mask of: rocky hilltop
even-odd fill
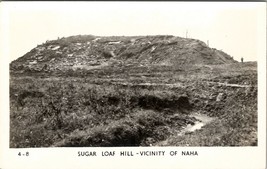
[[[197,64],[214,64],[235,63],[236,61],[230,56],[222,51],[213,48],[209,48],[205,43],[199,40],[172,36],[117,36],[105,37],[89,35],[80,35],[48,41],[36,47],[10,64],[10,71],[27,71],[25,70],[37,71],[74,70],[78,69],[87,70],[99,68],[107,66],[119,66],[136,63],[140,66],[151,65],[181,65],[188,64],[192,65]]]

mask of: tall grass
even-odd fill
[[[78,80],[69,78],[65,79],[49,80],[34,78],[17,79],[15,78],[10,81],[11,85],[10,92],[10,115],[11,119],[10,130],[10,147],[40,147],[53,146],[56,142],[66,141],[57,146],[85,146],[88,142],[88,146],[108,146],[145,144],[143,140],[147,137],[154,137],[154,140],[164,139],[168,132],[167,130],[162,133],[156,132],[160,126],[167,126],[170,122],[164,113],[161,113],[157,110],[163,110],[178,105],[181,100],[179,92],[174,93],[168,90],[155,90],[155,88],[145,88],[127,87],[123,88],[115,85],[99,85],[87,83],[83,83],[82,79]],[[99,143],[93,139],[91,142],[82,141],[84,138],[78,142],[73,143],[72,138],[87,136],[89,132],[90,138],[99,137],[107,139],[106,137],[112,137],[108,143]],[[132,135],[130,141],[134,136],[138,141],[133,143],[122,141],[128,138],[128,134]],[[114,134],[124,138],[121,140],[112,136]],[[116,134],[115,130],[127,130]],[[117,140],[116,144],[113,139]],[[136,128],[131,132],[130,130]]]
[[[155,145],[164,139],[168,145],[221,146],[244,146],[257,144],[257,76],[253,66],[250,71],[251,64],[237,65],[238,71],[230,65],[222,66],[210,66],[203,69],[200,64],[193,67],[180,66],[176,68],[165,66],[146,67],[130,68],[108,70],[102,69],[84,77],[60,76],[41,77],[36,74],[27,76],[11,76],[10,81],[10,147],[35,147],[68,146],[141,146]],[[193,133],[178,137],[175,133],[179,132],[186,125],[196,121],[187,115],[196,110],[217,118],[202,129]],[[208,82],[215,82],[252,85],[247,88],[234,88],[230,86],[221,86]],[[174,87],[166,85],[140,85],[140,83],[171,84],[182,84]],[[215,99],[221,92],[224,96],[220,102]]]

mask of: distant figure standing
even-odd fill
[[[243,64],[243,57],[241,57],[241,61]]]

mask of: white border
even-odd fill
[[[228,168],[249,168],[253,169],[258,168],[266,168],[266,81],[266,4],[263,5],[261,17],[258,22],[257,42],[258,46],[258,132],[258,147],[144,147],[104,148],[42,148],[20,149],[10,149],[9,146],[9,67],[9,60],[8,38],[9,31],[8,26],[8,14],[2,1],[0,8],[0,29],[1,51],[0,63],[2,63],[0,67],[1,82],[0,93],[0,101],[1,105],[0,116],[0,168],[4,169],[9,168],[41,168],[101,168],[143,168],[147,169],[164,168]],[[136,153],[143,150],[152,150],[165,151],[166,156],[152,157],[142,157],[138,156],[130,157],[122,157],[118,156],[112,157],[101,157],[101,151],[114,151],[118,154],[121,151],[132,151]],[[77,157],[78,151],[96,151],[99,156],[95,157]],[[180,156],[182,150],[198,151],[198,156]],[[19,157],[17,152],[27,152],[31,153],[29,157]],[[172,156],[169,155],[169,151],[178,151],[178,156]]]

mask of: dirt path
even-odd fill
[[[191,115],[191,117],[195,117],[198,121],[194,124],[193,125],[189,124],[180,132],[179,133],[178,135],[183,135],[188,132],[195,132],[193,131],[198,130],[200,129],[207,124],[213,120],[214,118],[208,116],[203,114],[195,113]]]
[[[193,124],[194,125],[189,124],[186,126],[180,131],[174,132],[174,135],[172,136],[179,135],[177,136],[182,136],[186,134],[187,133],[191,133],[202,128],[204,126],[209,123],[215,119],[214,117],[210,117],[206,115],[198,113],[194,113],[189,116],[194,117],[198,120]],[[168,146],[169,143],[168,142],[169,139],[167,138],[166,140],[159,142],[152,146]],[[170,137],[172,137],[171,135]]]
[[[217,82],[213,82],[207,81],[208,84],[216,84],[220,86],[225,86],[236,87],[245,88],[252,87],[256,87],[251,85],[247,85],[233,84],[225,83]]]
[[[143,83],[135,84],[127,82],[113,82],[113,84],[118,84],[128,86],[164,86],[172,88],[179,87],[184,87],[186,86],[182,83],[152,83],[146,82],[148,83]],[[231,87],[244,88],[255,87],[257,86],[249,85],[233,84],[217,82],[208,81],[204,81],[207,82],[205,83],[212,84],[220,86],[226,86]]]

